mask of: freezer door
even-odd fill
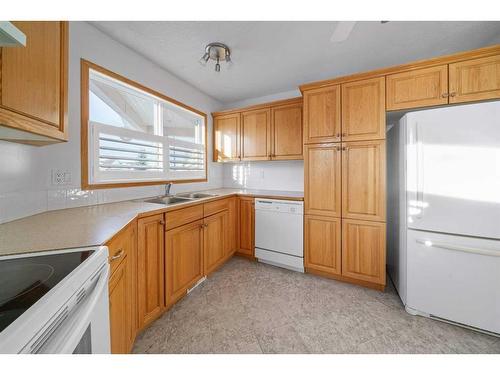
[[[409,230],[407,239],[408,253],[407,307],[431,315],[492,332],[500,334],[500,241],[480,239]]]
[[[500,239],[500,102],[484,103],[450,107],[410,113],[406,115],[407,137],[407,219],[409,228],[439,232]]]

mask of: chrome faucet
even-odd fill
[[[165,185],[165,195],[168,196],[170,195],[170,191],[172,184],[173,183],[169,183]]]

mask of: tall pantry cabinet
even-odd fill
[[[358,81],[307,89],[303,93],[304,100],[305,220],[305,267],[308,272],[381,289],[385,287],[385,175],[385,77],[378,77]]]

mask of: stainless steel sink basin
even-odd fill
[[[159,197],[147,200],[145,201],[149,203],[166,204],[166,205],[171,204],[187,202],[191,201],[192,199],[184,197],[170,196],[167,196],[163,197]]]
[[[216,194],[200,193],[183,193],[179,194],[176,194],[176,197],[180,197],[184,198],[193,199],[205,198],[217,196]]]

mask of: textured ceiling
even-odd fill
[[[221,102],[226,103],[295,89],[303,83],[359,72],[480,47],[500,42],[500,22],[391,22],[383,24],[379,22],[357,22],[347,41],[332,44],[331,37],[337,22],[189,22],[105,21],[91,24],[120,42],[135,50],[165,69]],[[226,43],[231,49],[233,63],[228,71],[224,62],[220,74],[215,73],[212,60],[205,68],[198,63],[206,44],[214,41]]]

